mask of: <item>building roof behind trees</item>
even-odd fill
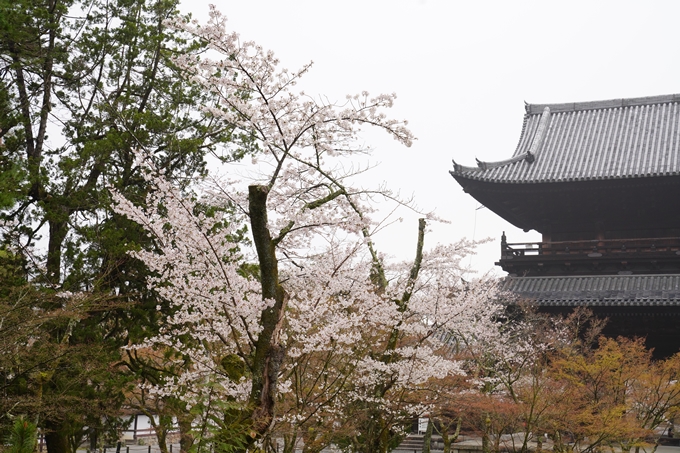
[[[454,170],[450,173],[457,178],[503,183],[532,183],[631,178],[680,174],[680,94],[576,103],[550,104],[525,104],[526,112],[518,146],[511,158],[497,162],[477,161],[477,166],[472,167],[460,165],[454,161]]]

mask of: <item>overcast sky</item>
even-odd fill
[[[397,93],[398,99],[391,116],[406,119],[418,139],[410,149],[402,147],[389,137],[368,133],[365,140],[376,149],[374,160],[381,162],[375,173],[376,183],[383,182],[406,195],[414,194],[419,206],[453,222],[448,225],[434,225],[426,243],[451,242],[461,237],[476,238],[492,237],[495,241],[482,247],[469,264],[481,272],[492,270],[500,254],[499,236],[505,230],[510,242],[525,242],[539,239],[537,232],[523,233],[480,205],[462,190],[449,174],[452,158],[463,165],[474,165],[475,157],[488,161],[508,159],[514,152],[521,130],[525,101],[536,104],[586,101],[680,93],[680,1],[527,1],[341,0],[237,0],[233,1],[183,0],[182,10],[205,22],[209,3],[215,3],[228,18],[231,29],[275,52],[284,68],[295,69],[312,60],[315,65],[297,87],[309,94],[325,94],[332,100],[342,101],[345,95],[367,90],[371,93]],[[381,250],[406,260],[415,249],[416,217],[404,214],[405,221],[378,239]]]

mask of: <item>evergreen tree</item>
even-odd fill
[[[8,355],[1,360],[5,394],[18,401],[32,401],[24,406],[45,430],[49,453],[64,453],[79,439],[85,426],[96,430],[106,416],[118,411],[130,369],[141,370],[120,357],[120,347],[156,331],[156,307],[159,301],[145,289],[146,267],[126,254],[130,249],[153,246],[141,229],[112,211],[107,187],[114,187],[134,200],[144,200],[148,188],[132,151],[145,148],[168,177],[183,185],[205,170],[205,155],[230,138],[227,125],[203,115],[198,107],[211,104],[185,73],[172,63],[172,55],[198,50],[201,44],[165,27],[164,22],[177,16],[177,0],[125,0],[0,0],[0,207],[3,211],[3,241],[25,271],[25,297],[21,299],[26,309],[47,316],[34,326],[40,334],[16,340],[38,342],[47,360],[33,360],[27,368],[26,354]],[[14,307],[18,296],[15,291],[4,295],[3,307]],[[5,328],[11,328],[10,318],[6,316]]]

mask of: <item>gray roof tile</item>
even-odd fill
[[[527,299],[542,306],[577,306],[581,305],[594,306],[680,306],[680,274],[669,274],[666,275],[566,276],[536,277],[506,277],[501,284],[501,289],[513,295],[523,299]]]
[[[643,177],[680,174],[680,94],[641,98],[566,104],[528,105],[518,146],[512,158],[496,163],[479,162],[478,167],[465,167],[454,163],[453,175],[476,179],[508,183],[529,182],[534,183],[617,178]],[[541,137],[541,124],[548,130]]]

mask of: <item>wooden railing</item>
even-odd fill
[[[502,258],[549,255],[578,255],[596,257],[607,255],[634,254],[642,254],[666,252],[680,252],[680,237],[622,239],[564,241],[546,242],[507,243],[504,235],[501,244],[501,254]]]

